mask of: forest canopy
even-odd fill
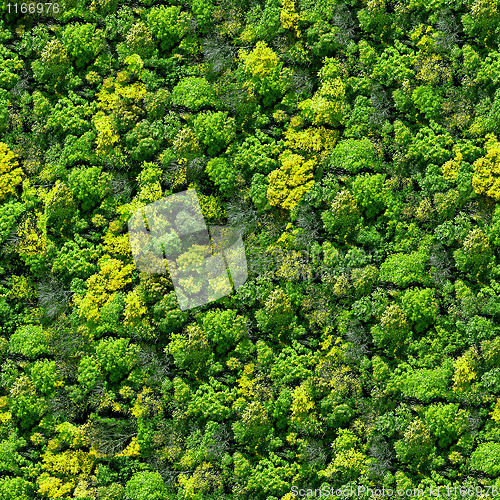
[[[371,498],[368,488],[415,490],[467,491],[467,495],[492,500],[500,489],[500,138],[500,6],[491,0],[369,0],[164,0],[62,0],[54,4],[0,2],[0,500],[74,498],[108,500],[292,500],[298,491],[363,487],[360,497]],[[246,283],[219,299],[183,311],[170,273],[141,272],[134,260],[127,226],[132,216],[160,199],[194,189],[207,225],[232,227],[242,236],[248,269]],[[165,238],[159,244],[178,248],[178,240]]]

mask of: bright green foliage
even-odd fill
[[[384,50],[379,58],[371,76],[371,78],[384,84],[389,85],[395,81],[401,84],[406,80],[411,80],[414,76],[414,72],[411,68],[412,62],[411,50],[397,40],[394,47],[388,47]]]
[[[77,137],[72,136],[80,136],[89,131],[90,127],[89,119],[92,115],[93,109],[86,101],[75,94],[71,93],[71,98],[63,98],[52,108],[45,125],[49,131],[53,131],[58,134],[67,134],[67,142],[78,140]],[[88,157],[81,159],[87,161]],[[79,140],[82,141],[84,140],[81,136]]]
[[[459,408],[459,404],[451,404],[445,405],[438,403],[437,405],[433,405],[428,408],[425,413],[425,421],[431,433],[439,439],[438,443],[441,447],[445,448],[457,440],[462,433],[467,429],[467,416],[465,411]]]
[[[344,116],[344,109],[345,87],[338,73],[338,64],[334,61],[328,63],[327,59],[328,64],[324,66],[320,74],[321,85],[312,98],[301,102],[298,105],[302,111],[304,116],[314,125],[319,125],[323,124],[333,126],[337,126],[343,122]]]
[[[129,500],[161,500],[165,498],[166,490],[166,485],[161,476],[158,472],[146,472],[139,472],[134,474],[131,479],[127,482],[125,490],[125,497]]]
[[[463,393],[470,390],[472,385],[477,378],[476,366],[477,362],[476,350],[474,348],[467,351],[454,362],[453,385],[453,390],[459,393]]]
[[[275,158],[279,154],[281,147],[271,138],[258,130],[256,135],[247,138],[239,147],[234,159],[234,166],[246,174],[250,174],[252,172],[256,172],[267,175],[278,167],[278,162]]]
[[[165,133],[165,129],[160,120],[158,120],[152,123],[146,120],[142,120],[131,130],[125,135],[125,142],[132,158],[137,161],[148,161],[154,158],[155,154],[159,151],[163,141],[163,137]]]
[[[192,6],[193,14],[195,14],[198,22],[200,26],[206,29],[209,27],[210,20],[214,9],[214,2],[211,0],[192,0]]]
[[[463,272],[470,272],[474,277],[483,270],[485,269],[492,255],[492,251],[488,237],[480,228],[473,228],[468,234],[463,244],[463,248],[459,249],[454,252],[454,256],[458,269]]]
[[[63,43],[70,56],[74,58],[76,66],[80,68],[85,66],[94,61],[99,54],[105,47],[104,35],[101,30],[96,30],[96,26],[92,24],[86,24],[74,23],[76,24],[66,26],[62,36]]]
[[[267,177],[259,173],[255,173],[252,178],[252,182],[249,194],[252,200],[255,205],[259,210],[263,210],[270,207],[267,197],[268,183]]]
[[[478,344],[482,341],[494,337],[498,333],[498,329],[490,319],[480,316],[476,315],[468,322],[465,330],[467,339],[470,344]]]
[[[385,380],[389,378],[390,372],[388,365],[378,356],[373,356],[372,361],[373,375],[376,381],[381,381]]]
[[[248,18],[252,21],[246,25],[242,38],[251,42],[258,40],[272,40],[279,32],[280,34],[282,28],[280,20],[280,14],[282,6],[282,0],[267,0],[264,5],[255,5],[248,14]]]
[[[207,313],[202,320],[203,329],[206,334],[208,339],[216,345],[217,352],[221,353],[226,351],[237,343],[243,336],[246,330],[245,325],[246,322],[244,317],[237,314],[237,310],[214,310]]]
[[[442,99],[430,85],[418,86],[413,92],[412,97],[414,104],[418,111],[424,115],[426,119],[431,120],[431,119],[435,120],[441,112],[442,103]]]
[[[13,478],[7,477],[0,479],[0,500],[10,500],[14,498],[17,500],[29,500],[32,496],[34,488],[32,484],[24,479],[20,477],[15,477]]]
[[[0,246],[8,238],[12,231],[16,221],[16,218],[20,216],[24,209],[23,205],[14,201],[9,201],[11,202],[3,203],[0,207]]]
[[[92,357],[88,356],[83,356],[78,367],[78,381],[85,390],[92,390],[95,386],[100,375],[99,367],[96,361]]]
[[[170,292],[161,299],[154,307],[154,317],[160,330],[165,333],[170,333],[175,331],[185,323],[188,317],[188,313],[180,310],[177,303],[175,292]]]
[[[329,210],[322,213],[321,216],[326,232],[333,233],[338,231],[340,235],[344,235],[351,229],[353,229],[360,216],[360,210],[353,195],[347,190],[341,190],[334,199]]]
[[[439,165],[451,159],[451,155],[449,148],[453,143],[452,137],[444,128],[437,125],[435,121],[431,120],[429,127],[424,127],[420,130],[412,141],[412,143],[408,149],[407,157],[411,160],[417,161],[421,164],[432,163]]]
[[[407,318],[403,310],[396,304],[392,304],[386,308],[381,318],[380,325],[375,325],[371,331],[375,344],[381,346],[389,344],[395,346],[404,342],[407,336],[409,328]]]
[[[271,451],[270,458],[261,460],[252,472],[248,482],[249,489],[261,492],[269,498],[277,498],[290,492],[290,481],[298,472],[298,464],[290,464]]]
[[[58,81],[62,81],[68,75],[70,67],[70,60],[67,49],[64,46],[59,40],[54,38],[47,43],[42,52],[40,59],[33,62],[32,67],[35,79],[41,82],[49,82],[56,85]]]
[[[233,431],[238,442],[242,443],[265,437],[270,427],[270,419],[264,406],[260,401],[255,401],[247,405],[242,415],[242,421],[234,423]]]
[[[374,127],[372,118],[375,111],[375,109],[368,98],[362,95],[358,95],[355,100],[353,108],[345,124],[344,138],[352,138],[361,139],[366,138],[367,135],[371,135]]]
[[[155,92],[147,93],[144,98],[145,106],[148,116],[152,120],[156,120],[161,118],[166,115],[168,105],[170,104],[171,94],[167,89],[160,89]]]
[[[492,477],[498,477],[500,474],[500,443],[492,442],[487,442],[479,445],[476,450],[472,453],[470,466],[472,470],[481,471]]]
[[[12,51],[3,46],[1,47],[0,54],[0,88],[11,90],[20,78],[18,73],[22,70],[23,64],[21,59]]]
[[[426,282],[425,273],[425,266],[428,258],[425,254],[418,252],[414,252],[410,254],[403,254],[399,253],[389,256],[383,263],[380,268],[380,279],[383,281],[389,281],[401,287],[407,287],[411,282],[422,283]]]
[[[9,395],[11,399],[10,406],[12,413],[19,421],[20,427],[24,429],[31,427],[34,423],[38,421],[40,417],[46,408],[46,404],[44,400],[39,398],[32,382],[26,375],[20,375],[14,382],[10,390]]]
[[[207,360],[212,354],[212,350],[208,340],[207,336],[201,328],[196,325],[189,325],[186,330],[186,334],[176,333],[172,334],[170,343],[164,352],[172,355],[177,366],[182,368],[191,367],[196,367],[195,371],[204,367]]]
[[[386,175],[378,174],[373,175],[365,174],[366,175],[356,177],[352,184],[353,193],[356,200],[357,204],[365,209],[367,217],[372,217],[378,214],[385,206],[385,199],[383,191],[383,186]]]
[[[97,270],[96,261],[99,255],[92,244],[83,238],[79,237],[64,244],[58,253],[57,257],[53,260],[52,272],[67,279],[71,279],[76,277],[83,279],[90,274],[94,274]]]
[[[221,191],[225,193],[234,190],[238,172],[231,163],[229,163],[224,157],[210,159],[206,167],[206,171],[211,181],[218,186]]]
[[[111,382],[116,382],[125,376],[137,363],[138,346],[134,344],[129,344],[129,339],[101,339],[96,346],[96,361],[98,362],[100,369],[109,374],[109,378]]]
[[[228,118],[227,112],[206,112],[198,114],[194,122],[194,130],[199,141],[207,147],[207,151],[209,155],[215,155],[225,148],[234,137],[235,133],[235,125],[234,118]]]
[[[181,6],[162,6],[151,8],[147,15],[147,25],[153,35],[160,43],[160,48],[164,51],[168,51],[171,47],[179,42],[188,31],[189,23],[189,15],[185,12],[181,12]]]
[[[261,329],[266,332],[270,332],[275,328],[284,328],[288,326],[293,317],[293,307],[289,297],[288,297],[284,291],[278,288],[272,291],[265,303],[264,309],[258,311],[256,318]]]
[[[215,92],[213,88],[205,78],[195,77],[188,77],[181,80],[174,88],[172,92],[172,103],[178,106],[183,106],[187,107],[193,111],[198,111],[203,107],[212,105],[215,97]]]
[[[271,376],[278,384],[290,384],[297,380],[306,379],[312,373],[308,366],[311,365],[312,359],[311,354],[298,355],[294,349],[286,346],[280,353],[278,357],[273,364],[271,368]],[[302,392],[305,390],[303,387]]]
[[[29,461],[18,452],[26,446],[26,440],[18,437],[15,433],[11,433],[8,437],[0,442],[0,456],[2,457],[0,460],[0,472],[10,474],[20,475],[22,468],[29,465]]]
[[[330,164],[333,169],[344,169],[354,174],[364,169],[370,170],[374,170],[377,165],[375,150],[369,139],[365,138],[359,140],[355,139],[349,139],[344,141],[340,141],[334,149],[330,157]]]
[[[433,445],[433,441],[429,429],[419,418],[410,423],[404,433],[404,437],[395,443],[395,449],[398,456],[404,463],[412,462],[416,464],[425,460],[432,449]]]
[[[9,347],[11,352],[17,354],[22,354],[30,359],[34,359],[43,354],[49,354],[49,348],[46,335],[41,326],[35,325],[25,325],[17,329],[15,333],[13,333],[9,341]]]
[[[453,370],[449,362],[445,362],[440,366],[434,369],[419,369],[414,371],[410,371],[400,377],[395,378],[394,382],[400,387],[403,394],[408,397],[416,398],[426,403],[438,398],[447,393],[450,386],[451,378]]]
[[[284,87],[283,83],[280,78],[280,75],[283,63],[279,61],[278,55],[263,41],[258,41],[254,49],[250,53],[244,50],[240,52],[239,58],[243,63],[244,72],[248,75],[249,79],[244,83],[251,93],[257,93],[264,97],[263,103],[267,106],[274,102],[283,93]]]
[[[43,360],[37,360],[31,367],[31,377],[35,388],[42,394],[50,395],[54,392],[58,378],[57,369],[55,361]]]
[[[439,305],[435,297],[435,289],[426,288],[424,289],[410,289],[406,291],[402,299],[402,306],[407,316],[414,324],[415,331],[420,333],[424,332],[435,320],[439,310]]]
[[[102,167],[80,167],[72,170],[68,177],[68,184],[73,194],[77,200],[81,202],[82,209],[87,210],[99,203],[109,191],[108,182],[108,175],[102,172]]]

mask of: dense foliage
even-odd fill
[[[431,490],[437,486],[500,487],[500,186],[500,6],[491,0],[344,0],[206,0],[178,1],[60,0],[58,13],[17,13],[0,0],[0,499],[207,500],[291,500],[293,488],[357,486]],[[170,276],[140,273],[133,264],[126,222],[140,207],[189,188],[196,188],[207,223],[236,226],[243,232],[250,277],[236,292],[202,307],[180,311]]]

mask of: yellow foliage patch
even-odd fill
[[[258,41],[254,49],[249,53],[243,50],[239,53],[239,58],[243,61],[246,72],[251,74],[254,77],[264,78],[270,76],[275,69],[278,63],[278,55],[262,41]]]
[[[292,397],[292,403],[291,407],[292,411],[291,421],[300,421],[307,417],[310,411],[314,409],[315,404],[310,395],[307,389],[303,384],[294,390]]]
[[[316,164],[316,156],[306,161],[304,157],[288,150],[280,156],[281,166],[280,168],[270,173],[268,178],[269,182],[267,193],[267,197],[270,204],[274,206],[279,206],[285,209],[290,210],[294,208],[300,200],[312,187],[314,183],[313,176],[313,168]]]
[[[0,201],[5,199],[10,195],[17,195],[16,186],[22,182],[23,174],[22,170],[18,166],[17,156],[10,150],[7,144],[0,142]]]
[[[94,124],[98,133],[96,141],[97,145],[96,152],[101,155],[106,155],[112,150],[114,145],[120,141],[120,137],[115,129],[110,117],[99,112],[94,118]]]
[[[297,37],[301,37],[301,32],[298,26],[298,22],[300,18],[299,14],[295,10],[295,0],[282,0],[282,6],[281,10],[280,17],[281,24],[284,29],[288,29],[292,30]]]
[[[84,298],[77,298],[75,301],[80,310],[81,314],[89,321],[98,321],[100,317],[100,308],[113,300],[114,292],[123,289],[127,284],[131,282],[131,273],[135,268],[134,264],[124,264],[118,260],[107,257],[101,259],[99,264],[100,268],[99,272],[91,276],[87,282],[88,287]]]
[[[495,406],[492,412],[489,414],[494,421],[498,423],[500,423],[500,398],[498,398]]]
[[[478,159],[473,163],[474,171],[472,181],[473,188],[476,194],[484,194],[493,198],[498,202],[500,199],[500,142],[498,142],[496,136],[492,134],[488,134],[488,142],[486,143],[487,155]]]
[[[140,454],[140,446],[138,442],[138,440],[136,436],[134,436],[131,441],[129,445],[121,452],[113,456],[117,457],[128,456],[132,457],[141,455]]]
[[[98,106],[106,111],[110,111],[114,110],[122,98],[126,98],[138,102],[143,99],[147,92],[145,84],[141,82],[137,82],[129,85],[124,85],[117,79],[111,77],[104,80],[102,87],[98,95]],[[134,62],[138,62],[131,58],[128,58],[124,61]]]
[[[294,149],[312,153],[316,153],[323,152],[325,155],[331,152],[334,147],[339,136],[338,131],[329,129],[322,126],[318,127],[310,127],[306,129],[298,131],[289,128],[285,133],[286,145]]]
[[[449,180],[455,180],[457,177],[463,158],[462,154],[458,151],[455,157],[445,163],[442,167],[443,177]]]
[[[250,399],[255,396],[254,387],[255,383],[255,379],[250,377],[254,371],[254,363],[250,363],[244,366],[242,377],[237,380],[239,387],[237,392]]]
[[[48,473],[44,473],[39,476],[38,481],[38,492],[45,497],[52,499],[63,498],[70,498],[69,496],[71,492],[75,486],[75,480],[70,480],[64,483],[61,479],[54,477],[50,476]]]
[[[73,477],[81,473],[86,474],[90,474],[95,462],[95,457],[82,450],[69,450],[53,454],[50,452],[45,452],[43,459],[43,468],[53,473],[62,474]]]
[[[124,256],[131,256],[130,240],[128,234],[116,235],[109,230],[103,238],[104,244],[103,251],[113,254]]]
[[[148,310],[136,289],[128,294],[125,300],[125,312],[124,314],[125,318],[124,325],[134,325],[138,323],[143,316],[147,314]]]
[[[212,195],[207,196],[200,193],[198,196],[199,201],[202,212],[205,219],[218,219],[225,218],[226,214],[224,206],[219,202],[219,200]]]
[[[464,392],[469,386],[471,382],[477,378],[477,374],[474,369],[472,362],[472,357],[470,353],[466,353],[457,359],[454,364],[453,385],[453,389],[458,392]]]
[[[24,220],[19,226],[18,231],[19,240],[17,245],[19,254],[30,256],[44,253],[47,246],[47,240],[46,235],[43,230],[44,223],[41,219],[42,215],[39,211],[35,215]]]
[[[10,293],[14,297],[18,299],[30,299],[36,297],[36,291],[25,276],[12,276],[12,288]]]

